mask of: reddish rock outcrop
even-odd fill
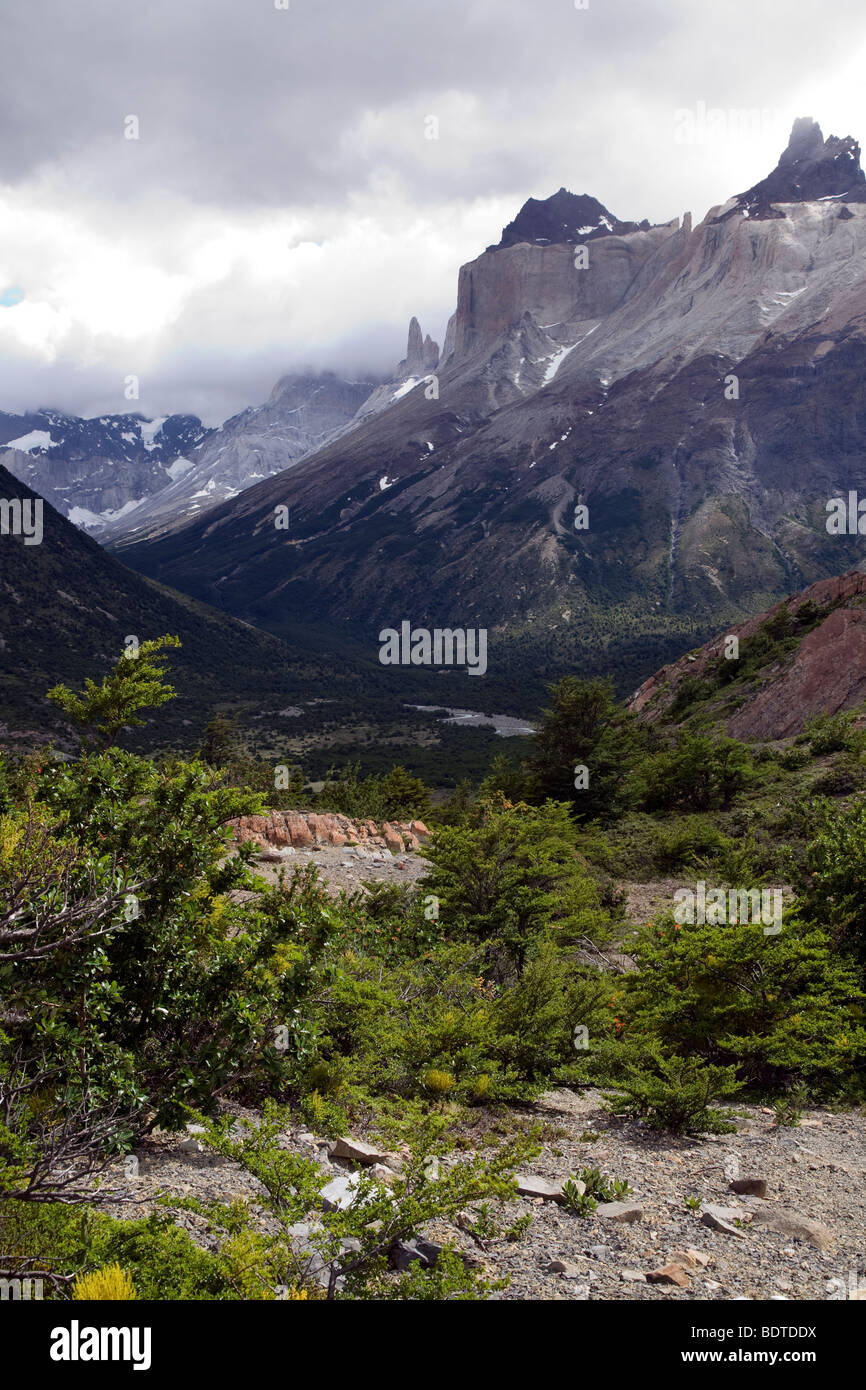
[[[228,823],[239,841],[254,841],[264,846],[308,848],[314,845],[329,845],[339,847],[354,844],[373,848],[388,849],[393,853],[418,850],[424,840],[429,838],[430,832],[424,823],[416,820],[410,824],[385,822],[381,825],[369,819],[355,821],[341,814],[292,811],[272,811],[266,816],[253,815],[237,818]]]
[[[805,602],[827,610],[827,616],[804,636],[792,657],[778,666],[777,670],[763,673],[760,686],[728,720],[727,729],[734,738],[771,740],[797,735],[811,716],[854,708],[866,699],[866,606],[862,603],[866,590],[866,573],[855,569],[839,577],[821,580],[739,626],[732,627],[712,642],[656,672],[633,695],[628,707],[649,721],[661,716],[673,701],[683,680],[703,677],[710,662],[722,655],[726,637],[733,635],[747,640],[785,606],[794,617]]]

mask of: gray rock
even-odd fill
[[[385,1162],[387,1157],[386,1153],[362,1141],[346,1136],[337,1139],[331,1151],[331,1157],[347,1159],[365,1165],[372,1165]]]
[[[355,1199],[359,1182],[358,1178],[353,1174],[337,1176],[329,1182],[321,1192],[321,1201],[324,1210],[346,1210]]]
[[[641,1222],[643,1215],[643,1207],[633,1202],[622,1201],[620,1202],[602,1203],[598,1205],[594,1214],[603,1219],[628,1223]]]
[[[745,1238],[744,1231],[731,1224],[730,1218],[741,1216],[738,1212],[731,1209],[712,1206],[708,1206],[703,1210],[700,1222],[711,1229],[743,1239]]]
[[[563,1199],[562,1182],[553,1181],[537,1175],[527,1174],[517,1174],[517,1190],[519,1195],[530,1198],[541,1198],[561,1203]]]
[[[627,1282],[646,1282],[646,1277],[643,1272],[631,1269],[624,1269],[620,1271],[620,1280]]]
[[[408,1240],[395,1242],[389,1251],[389,1264],[400,1273],[409,1269],[413,1263],[420,1262],[423,1268],[429,1268],[434,1267],[443,1248],[435,1243],[416,1237]]]
[[[808,1244],[822,1251],[832,1250],[834,1244],[834,1236],[823,1223],[803,1216],[798,1213],[772,1208],[764,1208],[755,1213],[753,1224]]]
[[[601,1244],[597,1244],[589,1247],[589,1254],[594,1258],[603,1261],[609,1261],[612,1257],[612,1252],[611,1247]]]

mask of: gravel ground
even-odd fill
[[[636,1122],[612,1118],[603,1110],[597,1090],[548,1092],[534,1109],[553,1135],[527,1171],[558,1183],[582,1167],[598,1167],[610,1177],[627,1180],[633,1190],[626,1203],[641,1208],[636,1222],[573,1215],[554,1201],[521,1196],[493,1213],[503,1232],[527,1212],[534,1220],[519,1240],[476,1240],[458,1225],[436,1221],[423,1233],[433,1240],[450,1241],[479,1260],[492,1277],[510,1276],[509,1286],[496,1297],[507,1300],[755,1299],[826,1300],[835,1292],[831,1280],[866,1290],[866,1149],[863,1112],[806,1111],[800,1128],[776,1128],[771,1112],[757,1106],[737,1106],[738,1133],[698,1140],[655,1135]],[[256,1199],[258,1184],[233,1162],[197,1150],[197,1140],[158,1133],[138,1149],[138,1177],[130,1180],[119,1166],[114,1173],[136,1205],[114,1207],[115,1215],[138,1216],[149,1210],[158,1192],[228,1200],[237,1195]],[[760,1212],[790,1213],[822,1224],[830,1248],[818,1249],[801,1234],[780,1233],[757,1224]],[[329,1142],[295,1129],[286,1137],[287,1146],[318,1161],[330,1178],[350,1170],[352,1163],[329,1158]],[[685,1203],[687,1196],[727,1210],[732,1233],[709,1228]],[[766,1180],[767,1198],[736,1195],[729,1187],[729,1174]],[[679,1263],[683,1285],[646,1282],[646,1275]],[[200,1219],[185,1212],[179,1218],[195,1239],[207,1244]]]
[[[778,1128],[768,1108],[736,1104],[737,1133],[696,1139],[657,1135],[638,1122],[608,1115],[598,1091],[557,1089],[542,1096],[531,1117],[545,1121],[550,1138],[526,1171],[557,1183],[588,1166],[631,1185],[627,1204],[641,1208],[635,1222],[572,1214],[554,1200],[521,1196],[493,1213],[503,1232],[528,1212],[534,1219],[520,1240],[474,1238],[461,1226],[436,1221],[423,1233],[433,1240],[451,1242],[481,1262],[492,1278],[509,1277],[508,1287],[495,1297],[507,1300],[723,1300],[752,1299],[823,1300],[866,1287],[866,1112],[805,1110],[799,1128]],[[255,1200],[261,1188],[237,1164],[208,1153],[186,1135],[155,1134],[137,1150],[137,1177],[116,1166],[111,1175],[132,1201],[113,1208],[116,1215],[137,1216],[150,1210],[159,1192],[227,1201],[238,1195]],[[256,870],[273,883],[281,870],[315,863],[330,893],[355,889],[366,879],[403,883],[419,882],[429,869],[422,857],[373,849],[322,847],[310,850],[264,851]],[[625,885],[630,920],[643,923],[671,902],[678,879]],[[286,1136],[287,1146],[317,1161],[331,1178],[352,1169],[352,1163],[330,1158],[331,1143],[298,1128]],[[821,1224],[815,1238],[829,1248],[817,1248],[806,1233],[779,1232],[760,1224],[760,1213],[786,1213]],[[765,1180],[767,1197],[735,1194],[730,1177]],[[707,1204],[725,1209],[730,1232],[705,1225],[701,1217]],[[179,1212],[178,1219],[198,1242],[208,1243],[200,1217]],[[646,1282],[647,1275],[678,1264],[677,1283]],[[689,1210],[685,1198],[700,1199],[703,1207]],[[259,1208],[263,1229],[269,1220]]]
[[[255,870],[270,883],[276,883],[280,872],[284,869],[290,877],[294,868],[301,868],[311,863],[315,864],[326,888],[336,897],[343,890],[350,891],[359,888],[364,880],[409,884],[415,884],[429,872],[429,863],[415,853],[393,854],[388,850],[355,846],[339,848],[331,846],[317,846],[309,849],[265,850],[255,861]]]
[[[538,1107],[566,1132],[532,1163],[531,1172],[559,1180],[582,1167],[600,1167],[609,1177],[628,1180],[643,1217],[635,1223],[573,1216],[553,1202],[521,1199],[510,1205],[515,1216],[531,1208],[536,1220],[525,1239],[495,1251],[495,1268],[512,1275],[505,1298],[698,1299],[827,1299],[827,1282],[858,1269],[861,1288],[866,1274],[866,1135],[863,1112],[804,1111],[801,1128],[776,1128],[772,1114],[757,1106],[737,1106],[738,1133],[694,1139],[655,1135],[635,1121],[615,1119],[602,1110],[600,1092],[560,1090],[546,1095]],[[762,1208],[795,1213],[827,1226],[832,1241],[828,1250],[750,1223]],[[623,1270],[645,1275],[676,1261],[676,1253],[691,1250],[710,1257],[705,1268],[687,1269],[687,1287],[625,1280]],[[703,1225],[700,1212],[685,1207],[687,1196],[736,1211],[742,1234],[727,1234]],[[732,1193],[726,1172],[765,1179],[768,1200]],[[546,1270],[555,1260],[570,1266],[565,1272]],[[587,1132],[601,1135],[596,1141],[581,1141]]]

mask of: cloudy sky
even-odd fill
[[[861,0],[730,0],[714,6],[683,0],[488,0],[25,0],[3,15],[0,113],[0,410],[48,405],[87,415],[134,408],[122,393],[127,375],[139,376],[143,412],[193,411],[212,423],[266,397],[280,372],[312,365],[358,374],[386,370],[403,355],[409,316],[440,340],[455,300],[457,268],[494,241],[528,196],[545,197],[561,186],[598,196],[619,218],[666,221],[688,209],[698,221],[710,206],[759,180],[775,165],[795,115],[812,115],[828,133],[866,138],[866,23]]]

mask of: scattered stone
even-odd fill
[[[646,1282],[655,1284],[670,1285],[686,1288],[690,1286],[690,1278],[680,1264],[671,1263],[662,1268],[646,1273]]]
[[[383,1152],[364,1142],[347,1136],[338,1138],[331,1151],[331,1157],[336,1158],[348,1159],[364,1165],[371,1165],[385,1163],[387,1155]]]
[[[625,1282],[637,1282],[646,1283],[646,1275],[641,1271],[630,1269],[624,1269],[620,1271],[620,1279]]]
[[[671,1262],[682,1265],[686,1269],[695,1271],[705,1268],[711,1263],[713,1257],[693,1248],[689,1248],[685,1250],[675,1250],[671,1256]]]
[[[370,1170],[373,1175],[378,1178],[387,1186],[392,1187],[398,1176],[392,1169],[385,1165],[377,1162]]]
[[[571,1262],[558,1259],[553,1259],[546,1263],[544,1267],[547,1273],[562,1275],[565,1279],[575,1279],[580,1277],[582,1272],[578,1266]]]
[[[562,1183],[553,1181],[537,1175],[529,1174],[517,1174],[517,1190],[519,1195],[538,1201],[555,1201],[561,1203],[563,1200]]]
[[[731,1180],[729,1186],[730,1190],[739,1195],[750,1195],[762,1198],[767,1198],[767,1184],[765,1179],[754,1178],[740,1178]]]
[[[603,1244],[597,1244],[589,1247],[589,1253],[592,1257],[601,1261],[609,1261],[612,1257],[611,1247]]]
[[[643,1208],[635,1203],[623,1202],[612,1202],[608,1203],[599,1203],[594,1214],[603,1219],[628,1223],[641,1222],[643,1215]]]
[[[732,1224],[732,1220],[741,1218],[745,1214],[737,1209],[711,1205],[704,1206],[701,1217],[701,1223],[714,1230],[741,1238],[745,1238],[744,1232]]]
[[[396,1241],[389,1250],[389,1262],[392,1268],[400,1272],[408,1270],[413,1263],[417,1261],[421,1263],[422,1268],[432,1268],[436,1263],[443,1247],[419,1237],[414,1237],[408,1240]]]
[[[797,1213],[771,1208],[764,1208],[754,1214],[754,1224],[806,1243],[820,1250],[831,1250],[834,1245],[834,1237],[827,1227],[820,1222],[804,1217]]]
[[[324,1210],[344,1210],[350,1206],[355,1198],[359,1184],[357,1176],[353,1174],[337,1176],[325,1186],[321,1193],[321,1201]]]

